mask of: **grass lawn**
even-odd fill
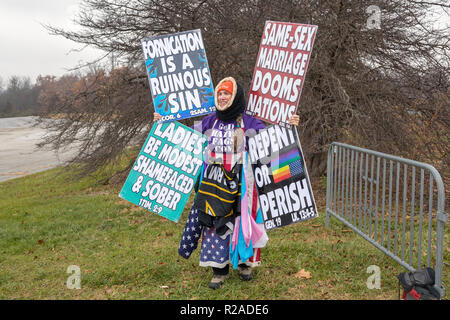
[[[398,299],[398,285],[396,275],[405,270],[342,224],[333,219],[330,228],[325,228],[325,187],[322,181],[313,181],[313,188],[320,213],[318,218],[269,231],[269,243],[262,250],[262,265],[254,270],[254,281],[242,283],[234,269],[222,288],[214,291],[207,287],[212,274],[211,269],[198,267],[199,249],[187,260],[178,255],[177,249],[188,213],[189,202],[178,224],[144,210],[117,197],[122,185],[102,184],[99,176],[72,181],[70,172],[66,167],[51,170],[0,183],[0,299],[223,299],[356,299]],[[366,281],[372,275],[366,271],[371,264],[379,266],[381,273],[381,289],[367,289]],[[81,289],[67,289],[67,280],[70,275],[67,270],[70,265],[79,266],[81,273]],[[447,271],[448,264],[444,264],[443,286],[448,288],[450,278]],[[445,240],[444,261],[449,261],[448,236]]]

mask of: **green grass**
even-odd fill
[[[262,265],[254,270],[254,280],[250,282],[241,282],[234,269],[223,287],[214,291],[207,287],[212,274],[210,269],[198,267],[199,249],[187,260],[178,255],[177,250],[188,213],[189,203],[178,224],[153,214],[119,198],[120,185],[102,185],[101,174],[72,182],[69,168],[58,168],[24,177],[0,183],[0,299],[227,299],[398,299],[397,274],[405,270],[378,250],[337,221],[332,218],[330,228],[325,228],[324,199],[324,184],[319,181],[314,184],[315,197],[320,210],[319,218],[269,231],[269,243],[262,250]],[[381,289],[367,289],[366,282],[370,274],[365,271],[370,265],[378,265],[381,270]],[[66,282],[70,275],[66,271],[71,264],[81,268],[81,290],[67,289]],[[444,262],[449,260],[448,237],[445,238]],[[444,286],[448,288],[449,278],[444,264]],[[310,278],[303,278],[298,276],[301,269],[310,273]]]

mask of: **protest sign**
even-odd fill
[[[287,121],[292,115],[296,113],[306,74],[314,41],[317,31],[317,26],[312,25],[267,21],[265,25],[250,89],[246,112],[249,116],[253,116],[267,122],[288,126]]]
[[[206,146],[206,137],[198,132],[177,122],[155,123],[144,144],[119,195],[124,199],[173,221],[177,223],[200,173],[203,163],[203,151]]]
[[[204,115],[215,111],[214,90],[200,29],[142,39],[142,46],[144,54],[147,73],[155,111],[162,115],[161,122],[181,119]]]
[[[262,130],[257,134],[249,138],[248,145],[248,154],[251,162],[257,188],[260,207],[266,230],[284,226],[304,220],[315,218],[318,214],[298,136],[295,128],[286,128],[275,124]]]

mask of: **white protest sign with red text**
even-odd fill
[[[267,21],[265,25],[250,89],[246,113],[267,122],[284,125],[292,115],[296,113],[310,57],[318,27],[314,25]]]

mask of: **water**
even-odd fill
[[[43,137],[46,133],[45,129],[33,126],[37,117],[32,116],[26,117],[0,118],[0,182],[49,169],[65,164],[74,154],[74,149],[58,153],[54,151],[41,149],[36,149],[36,144],[42,141]]]

